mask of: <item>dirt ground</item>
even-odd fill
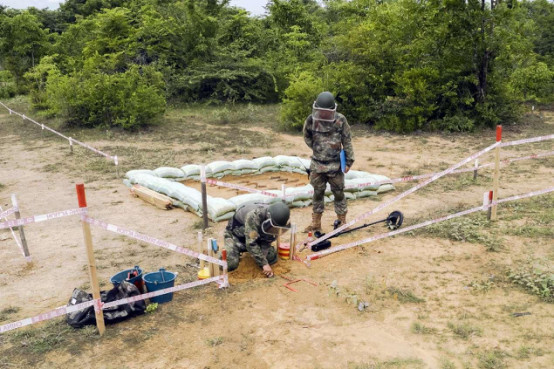
[[[93,327],[73,331],[61,318],[0,335],[0,368],[66,368],[77,364],[84,368],[547,368],[554,367],[553,305],[513,284],[506,275],[510,269],[540,267],[552,273],[554,257],[553,227],[554,196],[547,195],[499,207],[499,221],[489,225],[483,213],[472,217],[471,223],[458,223],[460,235],[445,227],[403,234],[315,260],[309,268],[296,261],[278,261],[275,278],[265,279],[248,255],[244,255],[238,270],[230,274],[231,287],[222,291],[211,285],[176,293],[172,301],[147,314],[108,327],[103,338],[98,337]],[[0,116],[0,206],[10,208],[10,194],[16,193],[23,217],[78,207],[74,184],[85,183],[90,216],[195,250],[200,221],[196,216],[178,209],[163,211],[132,197],[111,164],[76,146],[71,156],[68,145],[59,138],[41,134],[39,128],[1,111]],[[66,304],[74,288],[90,289],[80,218],[74,216],[28,225],[25,231],[33,262],[27,265],[8,230],[0,230],[0,325],[42,313]],[[103,151],[119,155],[124,170],[176,165],[282,154],[310,156],[300,135],[280,133],[259,122],[216,124],[195,121],[193,125],[180,127],[181,137],[167,140],[163,125],[141,134],[72,132],[74,136]],[[408,136],[373,132],[361,126],[353,126],[353,141],[356,157],[354,169],[394,177],[442,170],[494,142],[495,131],[450,135],[420,133]],[[91,228],[101,289],[109,289],[111,275],[138,264],[145,271],[155,271],[160,267],[179,272],[176,285],[196,279],[195,261],[182,255],[95,228]],[[376,220],[397,209],[404,213],[406,226],[482,204],[483,193],[492,187],[492,170],[482,170],[474,182],[471,173],[443,178],[366,220]],[[500,198],[553,186],[554,157],[521,161],[501,168]],[[504,141],[554,133],[554,117],[551,112],[536,112],[525,117],[525,124],[504,126]],[[415,185],[407,182],[377,197],[349,202],[349,218],[365,212]],[[501,158],[518,157],[552,150],[552,141],[502,149]],[[382,226],[375,226],[332,240],[337,245],[386,231]],[[301,229],[310,223],[311,208],[291,210],[291,220]],[[330,231],[335,217],[331,204],[323,215],[324,231]],[[168,121],[193,120],[181,110],[168,112]],[[208,233],[221,241],[225,224],[213,224]],[[296,293],[284,287],[284,277],[311,280],[295,283]],[[493,162],[493,152],[481,158],[480,163]],[[516,317],[514,313],[531,313]]]

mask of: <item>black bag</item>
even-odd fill
[[[147,307],[143,299],[138,301],[109,308],[103,310],[104,321],[109,324],[118,322],[143,313]],[[141,294],[135,285],[123,280],[122,282],[109,291],[101,291],[101,301],[105,303],[114,301],[129,297],[136,296]],[[96,322],[94,307],[91,306],[84,309],[67,314],[67,323],[75,328],[81,328],[86,325],[94,325]],[[73,292],[67,306],[76,305],[83,302],[93,300],[92,295],[86,292],[76,288]]]

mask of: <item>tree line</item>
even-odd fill
[[[229,5],[228,0],[67,0],[56,10],[29,8],[23,11],[0,7],[0,97],[28,94],[35,109],[75,125],[132,128],[149,124],[159,119],[169,103],[281,103],[281,125],[289,129],[300,129],[318,92],[328,90],[334,93],[341,110],[351,122],[370,124],[378,128],[400,132],[419,130],[464,131],[508,121],[517,121],[525,102],[554,103],[554,4],[546,0],[323,0],[272,0],[267,2],[265,17],[253,17],[243,10]]]

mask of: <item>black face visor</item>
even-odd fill
[[[261,228],[263,233],[269,235],[275,236],[279,235],[279,231],[282,234],[289,230],[290,228],[290,223],[285,226],[280,226],[276,225],[272,222],[271,218],[269,218],[262,223]]]

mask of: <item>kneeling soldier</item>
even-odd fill
[[[229,221],[224,234],[224,246],[227,251],[228,270],[231,271],[237,268],[240,260],[240,254],[243,252],[249,252],[254,259],[256,263],[267,277],[273,277],[274,275],[271,265],[277,262],[277,254],[274,247],[270,245],[276,238],[280,229],[285,231],[291,227],[288,223],[290,215],[289,207],[281,201],[270,205],[264,204],[247,204],[238,208],[234,215]]]

